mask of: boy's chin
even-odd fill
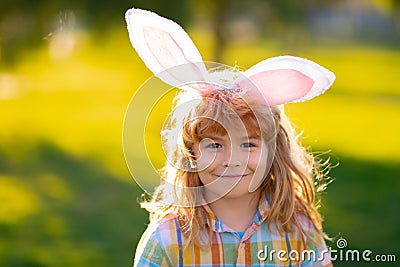
[[[243,184],[235,186],[233,189],[229,190],[227,188],[225,192],[221,187],[217,190],[207,190],[206,192],[207,200],[211,202],[214,202],[223,199],[229,200],[227,199],[232,199],[232,200],[253,195],[259,194],[259,190],[255,190],[254,192],[250,192],[248,189],[248,184],[245,185]]]

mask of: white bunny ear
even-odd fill
[[[207,72],[201,56],[198,50],[186,32],[177,24],[170,20],[148,11],[133,8],[126,12],[125,17],[127,24],[131,43],[148,68],[158,77],[165,82],[173,86],[182,88],[184,83],[192,82],[205,81]],[[197,90],[202,90],[193,85],[191,87]]]
[[[325,92],[332,84],[335,79],[335,74],[312,61],[301,58],[290,56],[281,56],[267,59],[261,62],[248,69],[244,74],[261,92],[264,96],[267,103],[271,106],[293,102],[302,102],[313,98]],[[244,81],[237,82],[243,87],[246,82]]]

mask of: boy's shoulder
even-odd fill
[[[310,217],[303,214],[299,216],[299,222],[306,235],[303,234],[303,236],[307,242],[311,247],[318,246],[325,246],[324,237],[322,230],[319,230],[313,221]]]
[[[306,232],[313,231],[315,230],[315,226],[311,218],[308,216],[302,213],[300,213],[298,219],[299,217],[299,222],[301,226]]]
[[[183,238],[181,230],[178,224],[177,216],[170,215],[156,221],[151,221],[143,234],[141,239],[139,242],[135,258],[145,257],[146,258],[154,258],[157,253],[166,259],[170,262],[178,262],[177,255],[178,255],[177,248],[182,244]],[[175,266],[173,264],[169,266]]]
[[[176,237],[177,233],[181,231],[178,223],[177,216],[174,214],[170,214],[160,219],[155,221],[151,221],[145,231],[144,235],[148,237],[148,239],[156,241],[164,246],[170,245],[176,241]]]
[[[177,222],[177,217],[171,215],[156,221],[151,221],[148,225],[139,242],[136,250],[135,259],[135,266],[150,266],[149,263],[156,263],[160,265],[153,265],[155,266],[177,266],[173,263],[177,261],[177,253],[175,250],[178,239],[176,234],[178,230],[176,220]]]

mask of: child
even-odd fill
[[[259,63],[243,73],[235,69],[217,68],[212,71],[207,68],[193,42],[178,24],[147,11],[132,9],[125,14],[132,44],[149,69],[164,82],[181,89],[175,100],[175,106],[165,124],[162,134],[167,161],[161,173],[162,182],[153,195],[151,200],[142,204],[150,213],[150,224],[139,242],[133,266],[331,266],[324,240],[320,216],[314,205],[314,178],[323,178],[313,159],[298,142],[294,131],[284,113],[282,104],[305,101],[325,92],[333,83],[335,75],[312,61],[290,56],[271,58]]]

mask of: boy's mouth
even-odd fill
[[[244,178],[250,174],[233,174],[231,175],[215,175],[218,176],[219,178],[234,179],[240,179]]]

